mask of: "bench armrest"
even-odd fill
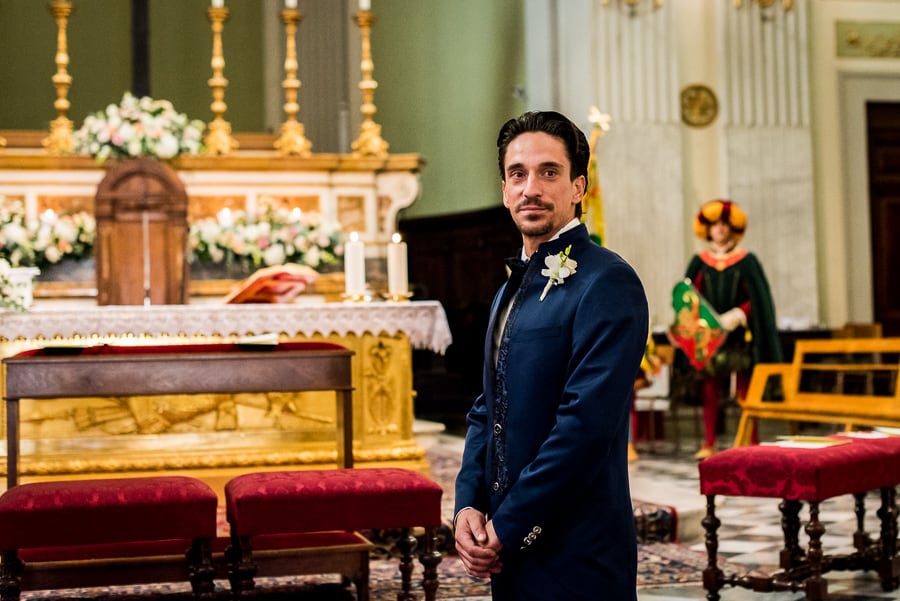
[[[764,396],[769,379],[773,376],[781,376],[782,380],[782,388],[787,396],[793,389],[791,380],[792,376],[791,369],[792,365],[787,363],[759,363],[754,366],[746,397],[738,400],[742,408],[749,406],[756,405],[767,400]]]

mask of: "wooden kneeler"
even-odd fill
[[[437,566],[442,558],[436,547],[436,533],[441,524],[441,487],[419,473],[399,468],[365,468],[354,469],[308,470],[251,473],[234,478],[225,486],[226,511],[231,531],[231,544],[226,553],[232,590],[238,597],[254,588],[254,576],[273,574],[265,564],[264,550],[274,536],[282,536],[289,540],[291,535],[314,532],[324,543],[310,555],[321,563],[314,568],[301,562],[283,564],[279,575],[335,572],[356,583],[359,601],[368,600],[368,547],[363,571],[357,568],[363,542],[371,544],[356,531],[370,529],[399,529],[403,532],[398,545],[400,552],[401,589],[397,599],[414,599],[411,590],[414,552],[424,568],[423,585],[426,601],[434,601],[438,587]],[[424,528],[425,533],[422,548],[417,550],[412,528]],[[348,577],[348,571],[361,575],[355,580]],[[340,534],[347,546],[342,548]]]

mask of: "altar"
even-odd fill
[[[8,357],[25,350],[49,346],[63,353],[70,348],[100,345],[176,345],[239,342],[263,352],[271,342],[318,341],[337,343],[354,352],[352,367],[353,458],[355,466],[400,465],[427,473],[426,453],[413,437],[412,348],[443,353],[452,341],[444,309],[437,301],[344,303],[311,299],[285,304],[259,305],[230,305],[214,299],[187,305],[97,306],[88,300],[38,301],[29,313],[0,312],[0,356]],[[174,470],[224,477],[245,469],[334,466],[338,460],[335,445],[336,412],[333,395],[317,392],[289,393],[287,392],[35,400],[20,400],[21,481],[104,474]]]

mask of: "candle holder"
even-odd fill
[[[72,11],[72,5],[70,0],[53,0],[48,6],[56,21],[57,27],[57,51],[55,57],[57,71],[52,77],[52,81],[56,89],[57,97],[53,104],[58,116],[50,124],[50,134],[41,142],[48,153],[59,154],[71,151],[73,147],[72,135],[73,129],[73,122],[66,116],[71,104],[66,97],[73,78],[67,71],[69,60],[67,48],[67,26],[68,18]]]
[[[410,292],[403,293],[385,293],[384,296],[385,300],[389,302],[409,302],[413,294]]]
[[[371,53],[370,35],[372,26],[375,21],[375,15],[369,10],[360,10],[355,15],[355,20],[360,29],[362,48],[361,68],[362,78],[358,86],[362,94],[362,100],[361,110],[363,118],[357,140],[352,143],[353,156],[371,156],[381,158],[386,158],[388,154],[387,150],[389,145],[381,136],[381,126],[375,123],[372,117],[376,111],[374,103],[374,91],[377,87],[377,83],[372,77],[374,66]]]
[[[298,64],[295,39],[298,25],[302,20],[302,13],[296,9],[286,8],[280,13],[285,26],[286,40],[286,55],[284,66],[286,76],[282,83],[285,94],[284,110],[287,115],[286,121],[282,124],[280,136],[273,145],[281,155],[298,155],[306,158],[311,155],[311,143],[305,136],[304,125],[296,120],[296,116],[299,111],[298,94],[301,83],[297,76]]]
[[[340,296],[344,302],[350,302],[354,303],[365,302],[371,302],[373,299],[373,295],[371,291],[365,291],[367,292],[349,293],[344,293]]]
[[[224,25],[229,16],[229,9],[225,7],[208,7],[207,12],[213,34],[213,44],[211,64],[213,73],[208,83],[212,91],[213,100],[211,107],[214,117],[213,121],[208,124],[208,130],[204,140],[207,154],[216,155],[226,155],[237,149],[238,143],[231,135],[231,125],[223,117],[227,109],[224,99],[228,81],[223,75],[225,64],[223,53],[222,36]]]

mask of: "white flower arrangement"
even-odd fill
[[[170,159],[182,154],[199,154],[203,148],[203,133],[206,125],[201,121],[189,119],[185,114],[176,112],[171,102],[144,97],[138,98],[127,91],[118,105],[110,103],[104,111],[100,111],[86,117],[80,129],[73,134],[73,146],[75,152],[94,156],[100,164],[110,157],[117,158],[155,157],[161,159]]]
[[[571,249],[571,244],[565,250],[554,255],[549,253],[545,260],[546,269],[541,270],[542,275],[548,277],[548,281],[543,290],[539,300],[542,303],[551,288],[563,284],[566,278],[576,273],[577,262],[569,256]]]
[[[25,302],[22,293],[13,281],[11,275],[11,265],[7,260],[0,258],[0,310],[10,310],[22,312],[26,310]]]
[[[228,211],[227,218],[207,218],[196,221],[190,225],[189,238],[192,262],[232,265],[236,264],[247,269],[289,263],[295,263],[318,269],[328,265],[339,265],[343,254],[342,232],[339,224],[323,220],[320,214],[280,206],[279,201],[270,197],[260,197],[255,214],[249,216],[244,210]]]
[[[57,263],[66,258],[84,259],[91,256],[96,235],[96,221],[91,213],[83,212],[58,214],[49,210],[38,218],[28,218],[23,203],[19,200],[7,201],[0,197],[0,260],[6,261],[11,267],[34,266],[40,267]]]

